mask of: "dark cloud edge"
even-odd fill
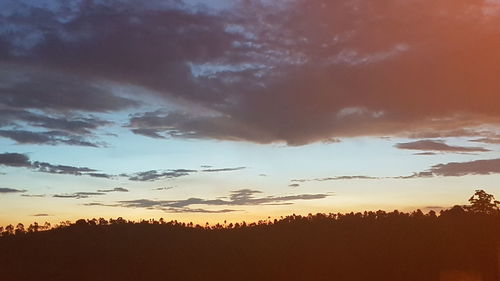
[[[290,181],[299,183],[315,181],[318,182],[340,180],[370,180],[393,179],[409,179],[418,178],[447,177],[457,177],[471,175],[483,175],[500,174],[500,158],[493,159],[476,160],[465,162],[451,162],[443,164],[437,164],[422,172],[416,172],[408,176],[399,176],[377,177],[361,175],[347,176],[340,176],[320,178],[310,179],[293,179]]]

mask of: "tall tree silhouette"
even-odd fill
[[[492,214],[497,213],[500,211],[499,207],[500,201],[495,200],[494,196],[485,192],[484,190],[480,189],[481,190],[476,190],[474,195],[468,200],[471,205],[466,207],[467,210],[473,213],[482,214]]]

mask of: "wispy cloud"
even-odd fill
[[[131,174],[120,174],[125,177],[132,181],[154,181],[162,179],[170,179],[182,177],[197,173],[204,172],[212,173],[223,172],[228,172],[242,170],[247,167],[236,167],[234,168],[212,168],[200,170],[188,169],[180,169],[158,170],[153,170]]]
[[[496,137],[481,138],[469,140],[469,141],[473,142],[477,142],[491,144],[500,144],[500,136]]]
[[[96,192],[102,192],[106,193],[113,192],[129,192],[129,190],[125,188],[119,187],[111,189],[96,190],[98,191]]]
[[[487,159],[483,160],[476,160],[465,162],[453,162],[434,165],[425,171],[417,172],[407,176],[383,176],[379,177],[363,176],[341,176],[310,179],[293,179],[291,182],[329,181],[334,180],[348,180],[365,179],[370,180],[393,179],[403,179],[426,178],[442,176],[440,177],[457,177],[469,175],[483,175],[500,174],[500,159]]]
[[[88,141],[81,137],[72,135],[61,131],[55,131],[39,132],[16,130],[0,130],[0,136],[11,139],[15,141],[20,144],[43,144],[52,145],[63,144],[81,146],[94,147],[98,147],[102,145]]]
[[[0,194],[17,193],[22,193],[26,192],[26,190],[22,190],[9,188],[0,188]]]
[[[83,199],[88,198],[94,196],[104,195],[107,193],[99,192],[75,192],[77,193],[65,194],[56,194],[52,196],[55,198],[66,198]]]
[[[428,156],[437,155],[437,153],[435,152],[420,152],[418,153],[414,153],[413,155]]]
[[[23,194],[20,196],[24,197],[39,198],[47,197],[46,196],[46,194]]]
[[[491,150],[481,147],[474,147],[454,146],[446,144],[444,141],[438,140],[420,140],[412,142],[404,143],[399,143],[395,145],[396,148],[408,150],[418,150],[436,152],[449,152],[456,153],[465,152],[463,153],[472,152],[487,152]]]
[[[155,188],[152,190],[160,191],[169,190],[175,188],[172,186],[168,187],[163,187]]]
[[[111,179],[117,177],[116,175],[99,172],[98,170],[86,167],[79,167],[64,165],[56,165],[44,162],[35,161],[31,161],[29,157],[25,154],[15,153],[4,153],[0,155],[0,166],[15,167],[20,167],[29,169],[38,172],[54,174],[62,174],[80,176],[87,176],[99,178]],[[211,173],[236,171],[244,169],[246,167],[237,167],[233,168],[214,168],[199,170],[187,169],[152,170],[128,174],[119,174],[120,177],[124,177],[131,181],[154,181],[164,179],[170,179],[187,176],[196,173],[204,172]],[[117,188],[105,192],[117,191],[125,192],[124,188]]]
[[[181,177],[190,175],[192,173],[197,172],[197,170],[179,169],[176,169],[172,170],[162,171],[156,170],[152,170],[143,172],[139,172],[134,174],[128,175],[122,175],[128,177],[129,180],[134,181],[153,181],[163,179],[169,179]]]
[[[0,155],[0,166],[15,167],[21,167],[29,169],[38,172],[53,174],[62,174],[80,176],[86,176],[102,178],[111,178],[114,176],[103,173],[99,173],[97,170],[85,167],[79,167],[63,165],[54,165],[49,163],[36,161],[31,161],[29,157],[25,154],[13,153],[4,153]]]
[[[44,213],[38,213],[40,214],[35,214],[31,216],[38,217],[47,217],[52,215]]]
[[[192,208],[192,206],[202,205],[203,206],[244,206],[267,205],[272,205],[291,204],[295,201],[302,200],[314,200],[323,199],[329,197],[329,194],[305,194],[281,196],[274,196],[256,197],[257,194],[261,194],[263,191],[247,189],[241,189],[230,192],[227,200],[219,198],[217,199],[211,199],[191,198],[180,200],[161,200],[141,199],[135,200],[119,201],[113,204],[97,203],[90,203],[84,205],[93,206],[109,206],[131,208],[144,208],[161,210],[167,212],[181,212],[186,213],[193,212],[220,213],[238,211],[230,209],[215,210]]]
[[[414,175],[399,177],[402,178],[416,178],[429,177],[440,176],[447,177],[451,176],[454,177],[470,175],[481,175],[500,174],[500,159],[487,159],[485,160],[477,160],[466,162],[452,162],[444,164],[438,164],[433,166],[429,169],[425,171],[416,173],[412,174]]]
[[[331,181],[350,180],[369,180],[380,179],[380,177],[376,177],[360,175],[355,175],[351,176],[339,176],[329,177],[310,179],[294,179],[290,181],[295,182],[299,182],[318,181],[320,182],[325,181]]]
[[[246,169],[246,167],[237,167],[233,168],[214,168],[204,169],[200,171],[202,172],[221,172],[232,171],[236,171]]]

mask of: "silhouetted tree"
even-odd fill
[[[51,228],[51,224],[49,222],[45,222],[43,228],[43,230],[49,230]]]
[[[28,232],[30,233],[37,232],[39,230],[39,226],[37,222],[33,222],[35,223],[29,225],[28,228]]]
[[[4,236],[11,235],[15,234],[14,233],[14,226],[11,224],[10,224],[6,226],[3,233]]]
[[[25,233],[25,229],[23,224],[22,223],[18,223],[15,230],[15,234],[17,235]]]
[[[108,225],[108,221],[107,220],[103,218],[99,218],[98,221],[98,225]]]
[[[454,205],[452,208],[444,210],[441,210],[440,215],[443,216],[447,216],[460,217],[466,214],[466,211],[463,206],[458,205]]]
[[[476,190],[474,195],[469,199],[470,205],[465,208],[470,212],[478,214],[491,214],[499,212],[499,207],[500,201],[495,200],[494,196],[485,192],[484,190]]]

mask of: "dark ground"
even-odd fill
[[[5,233],[0,239],[0,281],[39,281],[62,280],[66,281],[161,280],[198,280],[202,281],[245,280],[298,280],[302,281],[339,280],[428,281],[439,280],[439,271],[456,269],[480,272],[484,281],[499,281],[498,270],[498,247],[500,240],[500,214],[471,214],[458,207],[447,211],[438,216],[431,214],[425,215],[420,212],[409,214],[397,212],[375,212],[339,215],[290,216],[274,222],[262,222],[258,224],[206,228],[172,222],[154,221],[135,223],[119,220],[111,221],[81,220],[72,225],[39,232],[20,232],[16,236]]]

